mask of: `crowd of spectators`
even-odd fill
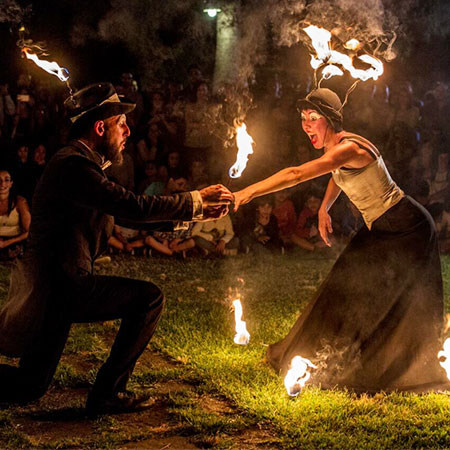
[[[132,133],[125,149],[123,165],[107,168],[110,179],[138,194],[161,195],[201,188],[219,182],[236,189],[290,165],[298,165],[319,156],[301,131],[301,123],[295,104],[305,93],[278,82],[239,91],[232,85],[224,86],[212,96],[209,84],[198,67],[191,66],[185,84],[171,81],[158,84],[150,91],[142,91],[131,73],[123,73],[115,88],[124,99],[138,106],[126,117]],[[375,143],[380,150],[392,176],[403,190],[425,206],[436,220],[442,252],[450,253],[449,128],[444,125],[450,111],[450,98],[447,84],[440,81],[419,96],[410,82],[398,81],[389,86],[379,83],[361,83],[344,109],[345,129],[361,134]],[[110,251],[134,254],[178,256],[232,256],[239,252],[261,254],[295,252],[326,255],[330,250],[325,247],[318,233],[317,214],[328,176],[261,199],[216,222],[192,224],[187,230],[172,232],[147,232],[115,226],[109,243]],[[49,158],[67,139],[68,130],[63,103],[68,91],[50,80],[37,82],[23,72],[13,85],[0,84],[0,258],[12,258],[21,254],[28,234],[33,192]],[[236,147],[230,144],[236,119],[244,117],[257,145],[243,177],[230,186],[228,170],[236,158]],[[332,210],[334,239],[337,249],[341,248],[363,224],[360,214],[345,197],[341,196]]]

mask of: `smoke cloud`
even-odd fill
[[[111,7],[100,19],[97,23],[92,23],[89,10],[80,11],[72,31],[71,40],[74,45],[80,46],[84,45],[91,39],[99,39],[106,42],[119,43],[126,46],[139,60],[140,79],[143,85],[149,86],[163,77],[168,70],[184,70],[179,65],[182,60],[187,65],[194,62],[201,65],[209,56],[200,52],[215,52],[209,43],[212,39],[214,29],[210,25],[205,19],[201,10],[195,8],[196,0],[174,1],[166,0],[158,0],[150,2],[139,0],[111,0]]]
[[[3,22],[13,24],[21,24],[26,16],[31,12],[31,6],[22,7],[14,0],[3,0],[0,4],[0,22]]]

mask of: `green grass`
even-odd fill
[[[171,393],[168,397],[168,409],[181,422],[180,434],[195,435],[198,443],[216,448],[233,448],[233,436],[249,427],[263,426],[271,429],[276,443],[272,448],[295,449],[354,449],[359,448],[382,449],[413,449],[450,448],[450,397],[444,394],[378,394],[372,397],[355,395],[341,391],[323,391],[313,388],[305,389],[299,397],[291,398],[286,394],[282,378],[273,372],[264,361],[267,344],[277,341],[284,336],[330,269],[332,261],[278,256],[263,260],[245,256],[223,260],[188,259],[184,261],[160,258],[127,260],[117,257],[111,265],[103,268],[102,273],[120,275],[153,281],[165,291],[167,305],[152,344],[155,349],[179,362],[176,367],[143,370],[137,367],[132,383],[146,385],[177,379],[196,386],[196,392]],[[84,353],[94,361],[103,361],[109,349],[102,338],[116,329],[116,324],[74,326],[65,355]],[[251,340],[247,347],[233,344],[234,318],[229,305],[235,295],[240,295]],[[198,406],[197,396],[203,392],[225,399],[234,407],[234,413],[217,415]],[[80,373],[68,364],[62,364],[57,372],[56,384],[60,386],[75,386],[92,380],[93,374]],[[446,309],[450,311],[450,257],[442,257]],[[8,416],[1,416],[0,445],[8,441],[9,432],[20,447],[20,436],[13,433]],[[0,295],[5,296],[9,268],[0,268]],[[95,446],[113,446],[119,441],[105,431],[102,435],[104,441]]]

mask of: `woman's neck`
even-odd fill
[[[344,133],[344,131],[339,132],[337,133],[330,127],[329,126],[324,142],[324,152],[328,151],[336,145],[338,144],[341,138]]]

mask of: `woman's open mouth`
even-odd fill
[[[317,143],[318,139],[317,135],[313,134],[309,135],[309,137],[313,146]]]

